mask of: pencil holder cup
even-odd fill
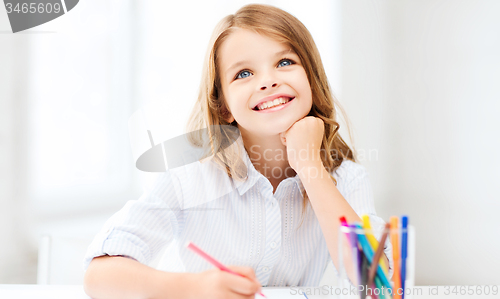
[[[407,228],[387,229],[383,228],[380,232],[362,228],[360,225],[352,225],[339,227],[338,244],[338,281],[340,287],[337,291],[340,298],[356,298],[367,299],[372,298],[387,299],[391,298],[398,299],[411,299],[414,285],[415,269],[415,230],[412,225]],[[378,254],[381,258],[376,261],[377,249],[385,235],[385,244],[380,245],[390,250],[385,250]]]

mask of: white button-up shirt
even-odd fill
[[[214,267],[184,246],[189,240],[226,265],[248,266],[253,268],[260,283],[264,286],[318,286],[328,263],[332,261],[318,221],[310,204],[303,214],[303,186],[298,176],[282,180],[273,195],[273,188],[268,179],[255,169],[245,152],[243,159],[248,168],[246,181],[238,181],[231,178],[211,161],[192,163],[186,166],[169,170],[161,175],[155,185],[138,200],[130,201],[108,221],[89,247],[84,262],[85,269],[94,257],[105,255],[129,257],[148,265],[168,244],[174,244],[178,253],[177,263],[187,272],[198,272],[210,269]],[[385,222],[376,215],[371,187],[365,167],[346,159],[332,175],[337,181],[337,188],[358,215],[368,214],[376,235],[380,235]],[[390,257],[390,246],[387,241],[385,254]]]

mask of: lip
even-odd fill
[[[255,112],[262,113],[271,113],[284,109],[290,105],[293,101],[292,100],[296,98],[292,98],[291,100],[284,104],[280,105],[270,108],[264,109],[266,110],[258,110]]]
[[[265,102],[266,102],[282,97],[286,97],[291,99],[288,103],[275,107],[268,109],[270,110],[283,106],[285,106],[292,101],[295,97],[291,95],[282,93],[278,94],[275,94],[261,99],[258,103],[254,104],[251,108],[252,110],[259,105]],[[259,110],[256,112],[263,112],[266,110]]]

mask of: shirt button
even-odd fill
[[[276,242],[272,242],[270,245],[270,246],[272,249],[276,248],[277,245]]]
[[[263,272],[268,272],[269,270],[269,268],[267,267],[263,267],[262,271],[263,269]]]

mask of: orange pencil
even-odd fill
[[[394,268],[393,279],[394,283],[393,292],[393,299],[402,299],[401,292],[401,287],[400,264],[400,252],[399,247],[398,228],[398,224],[399,218],[393,215],[390,219],[390,236],[392,247],[393,252]]]

